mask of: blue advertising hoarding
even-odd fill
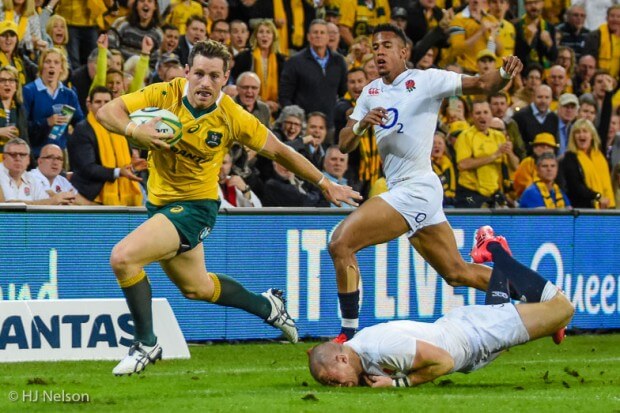
[[[289,312],[297,320],[302,336],[334,336],[340,325],[334,270],[328,251],[329,238],[344,214],[281,213],[221,214],[216,226],[205,243],[206,264],[209,271],[224,273],[236,278],[252,291],[260,292],[274,286],[286,290]],[[0,245],[4,246],[0,259],[0,300],[24,299],[123,298],[109,266],[109,255],[114,244],[146,219],[143,213],[100,212],[0,211]],[[491,224],[498,233],[506,236],[515,257],[564,289],[577,309],[571,327],[583,329],[620,328],[620,235],[620,214],[595,215],[579,214],[551,215],[471,214],[452,211],[448,218],[454,230],[459,250],[465,259],[473,244],[474,232],[480,225]],[[432,322],[453,307],[484,302],[482,293],[464,287],[452,288],[413,250],[405,236],[391,242],[361,251],[358,256],[362,278],[362,304],[360,321],[361,327],[392,319],[409,319]],[[145,268],[151,280],[154,297],[168,298],[187,340],[250,339],[275,338],[279,333],[254,317],[238,310],[185,299],[156,264]]]

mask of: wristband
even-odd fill
[[[241,191],[243,193],[241,194],[246,194],[250,192],[251,191],[251,187],[249,185],[245,185],[247,186]]]
[[[367,128],[363,129],[361,129],[360,121],[358,121],[352,126],[352,130],[355,135],[357,136],[361,136],[362,135],[366,132]]]
[[[132,121],[131,121],[126,125],[124,134],[127,136],[133,137],[133,133],[137,127],[138,125]],[[128,132],[129,128],[133,125],[133,130],[132,128],[131,132]]]
[[[499,74],[502,79],[511,80],[512,78],[512,76],[505,71],[503,67],[500,67],[499,72]]]
[[[405,377],[393,379],[392,382],[392,387],[410,387],[411,385],[411,383],[408,377],[406,375]]]
[[[325,180],[325,176],[322,176],[320,180],[316,183],[317,187],[323,191],[326,189],[322,188],[322,184]]]

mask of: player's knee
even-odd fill
[[[352,251],[348,244],[345,237],[342,237],[337,231],[332,237],[329,243],[328,249],[331,257],[335,259],[346,256],[352,253]]]
[[[110,258],[110,264],[115,274],[119,274],[124,273],[131,264],[130,258],[125,248],[118,244],[113,248]]]

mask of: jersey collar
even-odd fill
[[[208,114],[214,111],[217,107],[219,103],[222,98],[223,94],[221,91],[218,97],[213,105],[205,109],[200,110],[193,107],[190,103],[187,97],[188,87],[188,83],[186,82],[184,87],[183,96],[182,100],[183,104],[195,119],[197,119],[204,115]]]

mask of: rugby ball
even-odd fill
[[[175,145],[178,141],[182,139],[182,125],[177,116],[173,113],[167,110],[154,107],[147,107],[133,112],[129,115],[130,119],[138,125],[146,123],[154,118],[162,118],[155,126],[156,130],[161,133],[169,133],[174,135],[172,139],[166,142],[171,146]],[[127,138],[131,145],[140,148],[145,149],[131,137],[127,137]]]

